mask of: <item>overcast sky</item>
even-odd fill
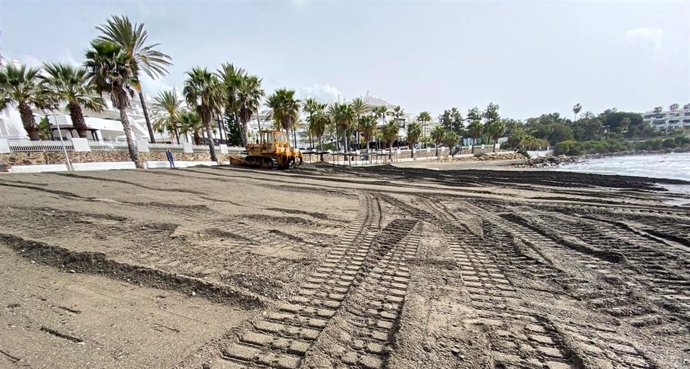
[[[436,115],[453,105],[466,112],[468,108],[494,102],[500,104],[502,116],[525,118],[549,111],[572,115],[571,107],[579,101],[588,110],[596,113],[610,107],[641,112],[656,106],[690,102],[690,1],[667,2],[658,0],[646,2],[605,1],[327,1],[305,0],[281,1],[64,1],[0,0],[0,51],[5,58],[35,64],[45,61],[80,62],[90,40],[98,34],[94,27],[115,13],[129,16],[132,21],[144,22],[151,42],[161,43],[160,49],[172,56],[174,63],[169,75],[158,81],[143,81],[149,93],[183,84],[185,72],[194,66],[204,66],[214,70],[223,62],[231,62],[263,78],[266,91],[286,86],[324,100],[362,96],[368,92],[412,112],[427,110]]]

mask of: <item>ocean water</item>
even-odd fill
[[[645,155],[624,156],[590,159],[583,162],[565,165],[554,169],[560,171],[567,171],[602,174],[609,174],[676,179],[690,181],[690,152],[684,153],[676,153]]]

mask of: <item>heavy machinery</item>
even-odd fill
[[[297,149],[291,147],[286,132],[278,130],[260,130],[258,139],[255,143],[251,143],[246,146],[247,156],[230,156],[230,164],[266,168],[277,168],[286,169],[302,165],[303,161],[302,153]]]

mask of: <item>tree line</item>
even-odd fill
[[[583,106],[579,103],[573,106],[573,120],[556,113],[544,114],[538,117],[530,118],[523,121],[510,119],[505,121],[507,140],[506,147],[519,150],[531,150],[544,149],[550,146],[555,146],[561,142],[577,142],[591,142],[585,146],[593,149],[606,145],[596,142],[610,141],[625,142],[645,140],[664,135],[672,135],[678,132],[665,133],[655,129],[647,122],[645,122],[641,113],[619,111],[615,108],[607,109],[599,114],[588,112],[580,115]]]

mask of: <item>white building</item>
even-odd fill
[[[690,104],[685,104],[681,109],[677,104],[675,104],[670,106],[668,110],[656,111],[650,111],[643,114],[644,122],[649,123],[654,128],[660,130],[667,130],[679,128],[690,128]]]
[[[104,141],[117,141],[122,142],[126,141],[118,110],[113,108],[108,96],[104,96],[107,107],[103,112],[83,111],[86,123],[90,131],[87,138],[91,140]],[[14,107],[10,107],[0,113],[0,139],[19,140],[25,140],[29,137],[23,126],[18,110]],[[54,139],[60,139],[56,129],[59,124],[63,138],[78,137],[77,132],[73,128],[71,118],[68,111],[43,111],[34,109],[34,117],[37,124],[44,116],[49,118]],[[149,135],[139,97],[135,96],[131,101],[131,107],[127,110],[127,114],[135,140],[149,141]],[[166,132],[158,132],[154,130],[154,137],[157,142],[176,142],[173,134]],[[213,125],[214,138],[219,138],[219,129]],[[149,105],[149,116],[153,125],[154,116]],[[179,142],[191,142],[190,138],[181,137]]]

